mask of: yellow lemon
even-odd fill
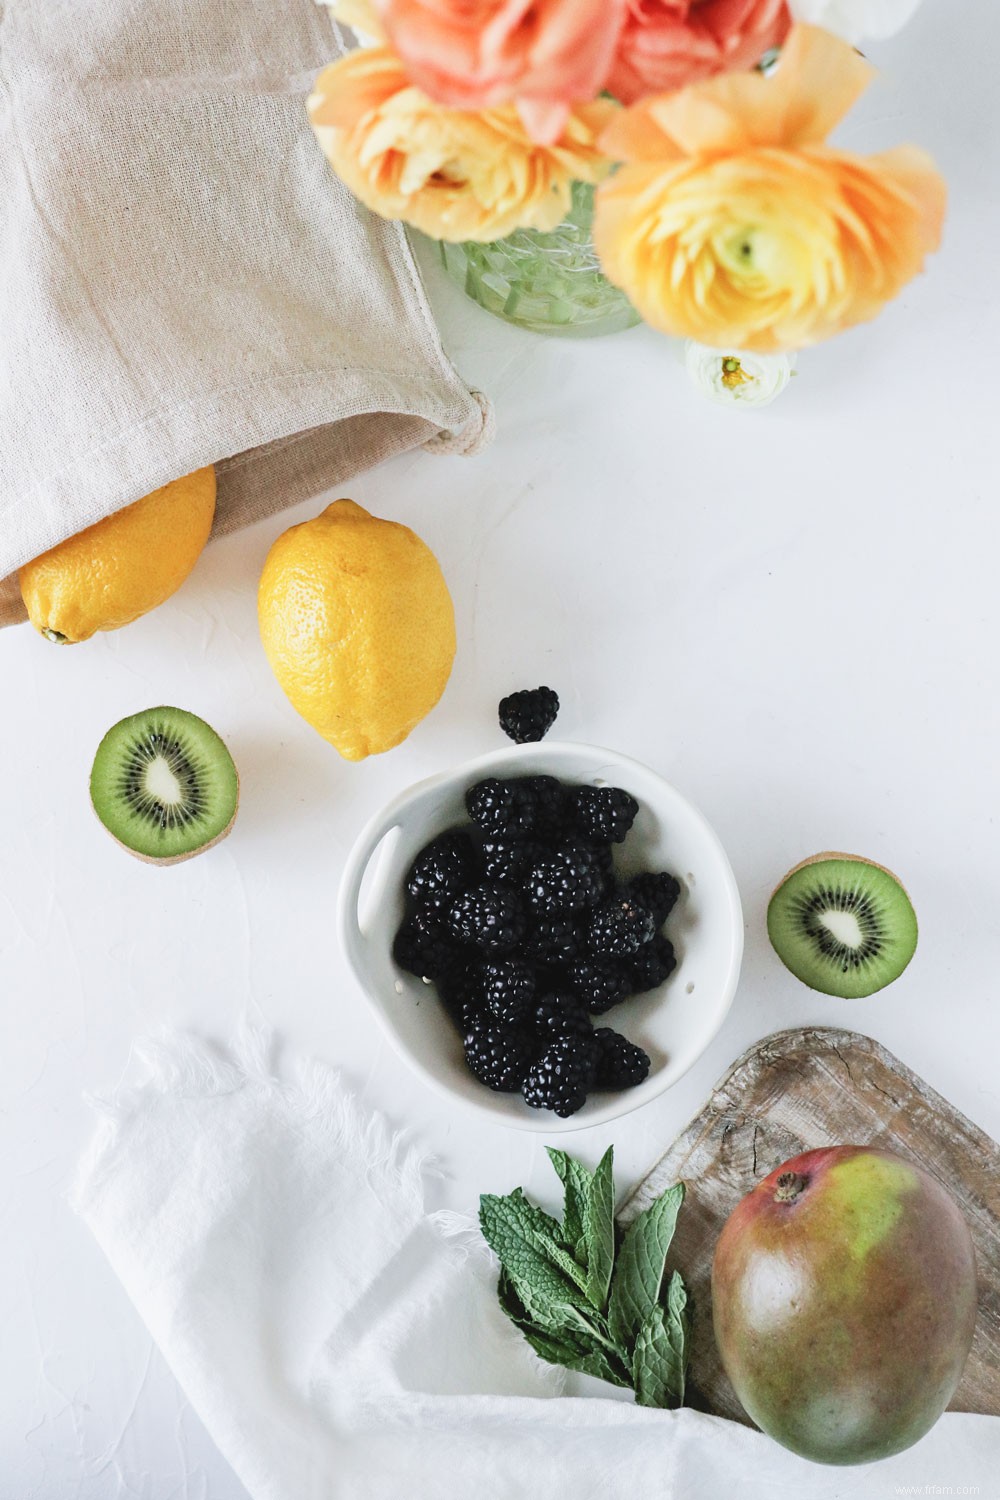
[[[408,527],[374,517],[352,501],[343,498],[330,505],[319,517],[285,531],[270,549],[260,581],[258,605],[262,644],[276,678],[296,711],[349,761],[384,752],[399,744],[438,702],[448,681],[456,648],[454,613],[450,594],[435,555]]]
[[[209,466],[160,488],[118,512],[71,537],[21,568],[18,582],[31,623],[48,639],[60,644],[84,641],[96,632],[117,629],[160,605],[181,586],[194,567],[208,539],[215,511],[216,481],[214,468]]]

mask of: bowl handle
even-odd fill
[[[426,802],[435,800],[441,783],[448,779],[446,775],[435,775],[403,793],[374,816],[362,830],[348,856],[341,881],[338,899],[338,932],[342,947],[357,976],[362,979],[367,969],[367,937],[361,925],[359,907],[362,886],[371,861],[382,842],[395,829],[404,830],[414,822],[421,820]]]

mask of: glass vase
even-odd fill
[[[554,231],[519,230],[503,240],[490,243],[465,242],[457,245],[439,241],[438,250],[447,272],[475,302],[493,314],[517,326],[543,334],[566,337],[594,337],[622,331],[641,321],[625,295],[608,281],[601,270],[592,239],[594,188],[579,182],[573,185],[572,207],[568,216]]]

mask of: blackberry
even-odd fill
[[[525,957],[543,965],[556,965],[568,963],[580,956],[582,949],[582,938],[580,930],[574,918],[566,913],[538,918],[525,939],[523,953]]]
[[[525,832],[520,823],[519,801],[513,783],[495,778],[487,778],[473,785],[467,790],[465,798],[466,808],[471,819],[487,837],[500,838]]]
[[[533,1006],[531,1018],[534,1031],[544,1046],[555,1037],[566,1035],[585,1038],[593,1032],[587,1011],[576,997],[566,992],[554,992],[546,995]]]
[[[533,832],[540,838],[558,839],[571,831],[572,814],[568,788],[552,776],[539,775],[521,778],[517,784],[521,787],[520,793],[526,808],[530,808],[530,821]]]
[[[533,1060],[534,1051],[527,1037],[516,1029],[489,1026],[472,1029],[465,1041],[465,1060],[471,1072],[483,1083],[494,1091],[517,1092],[524,1084]]]
[[[466,806],[470,817],[488,838],[504,839],[555,834],[565,828],[567,817],[567,791],[554,777],[536,776],[505,780],[489,778],[473,785],[466,793]]]
[[[665,982],[677,966],[677,962],[673,946],[669,939],[662,934],[656,936],[642,947],[629,961],[632,993],[642,993],[656,988]]]
[[[534,864],[527,876],[526,887],[529,903],[538,911],[548,914],[579,909],[598,904],[606,890],[605,876],[591,847],[579,841],[572,841],[555,849]]]
[[[591,920],[587,937],[590,951],[599,956],[627,956],[635,953],[654,936],[655,924],[649,911],[632,900],[624,892],[620,894],[598,909]]]
[[[615,872],[613,850],[609,843],[597,842],[581,839],[580,842],[584,844],[591,852],[595,866],[605,878],[606,885],[610,888],[615,880]]]
[[[527,929],[527,923],[521,899],[516,893],[502,887],[483,884],[461,894],[452,905],[448,914],[448,926],[453,938],[484,950],[499,953],[507,953],[518,947],[524,939]]]
[[[536,980],[532,966],[520,959],[512,958],[488,961],[482,967],[480,992],[483,1003],[497,1023],[506,1026],[516,1026],[527,1020],[535,994]]]
[[[399,967],[421,978],[436,980],[461,958],[459,947],[443,925],[441,915],[434,908],[420,907],[404,920],[397,932],[393,946],[393,958]]]
[[[446,966],[443,973],[438,976],[436,983],[439,999],[456,1028],[463,1037],[476,1025],[487,1024],[488,1017],[482,995],[482,964],[475,956],[459,951]]]
[[[523,1100],[531,1107],[551,1109],[558,1117],[566,1118],[579,1110],[586,1101],[588,1089],[592,1086],[597,1058],[597,1049],[592,1031],[588,1037],[560,1036],[550,1043],[529,1069],[522,1085]]]
[[[483,874],[486,880],[519,885],[523,884],[530,869],[549,855],[549,847],[536,839],[485,839],[481,847]]]
[[[631,828],[640,806],[635,798],[621,788],[581,786],[574,789],[572,796],[572,809],[576,826],[584,836],[598,842],[611,843],[622,842]]]
[[[611,1028],[599,1028],[593,1032],[596,1049],[596,1064],[592,1087],[601,1090],[623,1090],[637,1086],[647,1077],[650,1066],[650,1059],[644,1051]]]
[[[631,974],[622,961],[612,958],[582,958],[569,965],[566,972],[567,983],[572,991],[587,1008],[590,1013],[596,1015],[603,1014],[624,999],[631,991]]]
[[[679,897],[681,889],[680,884],[675,877],[665,872],[650,873],[641,874],[628,881],[625,889],[630,898],[651,912],[657,927],[662,926],[672,911]]]
[[[554,724],[560,707],[558,695],[551,689],[543,686],[533,690],[518,691],[502,699],[499,706],[499,724],[504,733],[517,743],[539,742]]]
[[[472,840],[466,832],[452,830],[441,835],[426,846],[416,857],[407,876],[406,888],[410,896],[417,902],[426,902],[440,906],[445,898],[452,898],[477,880],[477,860]]]

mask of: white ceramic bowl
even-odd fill
[[[570,742],[510,747],[419,783],[387,805],[363,830],[349,856],[340,891],[338,922],[343,948],[375,1014],[400,1054],[440,1094],[504,1125],[553,1135],[605,1123],[640,1107],[674,1084],[696,1061],[721,1027],[737,987],[743,948],[743,920],[739,894],[729,862],[715,833],[696,809],[651,769],[613,752]],[[548,774],[569,782],[623,786],[640,802],[640,812],[626,842],[616,847],[616,864],[628,874],[643,869],[670,869],[682,883],[682,895],[665,928],[678,953],[678,967],[663,987],[626,1001],[595,1023],[617,1028],[649,1053],[652,1069],[642,1085],[620,1093],[594,1093],[580,1111],[564,1120],[547,1111],[530,1109],[519,1096],[493,1092],[477,1081],[465,1067],[461,1042],[431,986],[395,967],[391,954],[393,938],[404,912],[404,879],[414,857],[425,844],[444,830],[467,822],[464,792],[482,777]]]

